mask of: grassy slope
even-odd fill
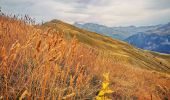
[[[65,33],[65,37],[68,39],[72,38],[75,35],[80,42],[88,46],[95,47],[96,47],[102,50],[105,50],[106,55],[108,55],[115,59],[112,60],[118,59],[120,62],[121,63],[123,62],[124,64],[131,65],[135,67],[145,68],[151,70],[155,70],[161,72],[170,73],[170,56],[168,55],[165,56],[165,55],[155,53],[142,50],[135,48],[128,44],[124,42],[112,39],[109,37],[105,36],[92,32],[86,31],[88,30],[83,30],[68,24],[58,20],[53,20],[50,22],[48,22],[43,25],[43,27],[47,27],[45,26],[51,27],[57,30],[58,31],[62,31]],[[118,61],[117,63],[119,63]]]
[[[89,97],[89,95],[95,98],[95,94],[91,94],[99,89],[98,85],[100,85],[102,80],[101,75],[106,72],[110,72],[110,86],[112,90],[114,90],[113,96],[113,100],[115,100],[114,96],[118,97],[117,100],[123,99],[126,100],[138,99],[139,100],[152,100],[158,100],[162,99],[170,98],[170,75],[161,72],[165,72],[169,73],[170,56],[142,50],[137,49],[126,43],[116,40],[114,40],[108,37],[84,30],[79,29],[71,25],[64,23],[60,21],[54,20],[52,22],[46,23],[41,27],[44,30],[38,30],[34,27],[31,27],[11,19],[7,18],[0,17],[0,26],[1,44],[0,48],[8,53],[10,48],[12,48],[14,43],[19,40],[20,46],[15,50],[11,55],[7,55],[7,60],[4,52],[0,52],[0,56],[4,59],[4,63],[0,67],[0,76],[7,75],[7,81],[2,81],[2,78],[0,78],[0,82],[4,83],[0,87],[0,96],[8,96],[13,97],[20,96],[20,92],[26,87],[32,95],[31,96],[36,98],[43,97],[45,94],[47,99],[48,98],[55,95],[48,92],[59,87],[59,91],[69,87],[65,83],[67,79],[65,76],[72,77],[72,75],[66,73],[70,73],[69,67],[72,71],[72,66],[76,65],[76,69],[79,74],[77,79],[80,85],[73,86],[75,84],[69,85],[74,89],[71,88],[68,90],[77,93],[77,86],[81,88],[81,91],[78,91],[78,95],[80,93],[80,97]],[[75,34],[80,43],[75,42],[75,38],[69,42],[64,40],[62,35],[58,35],[64,32],[65,38],[69,41]],[[59,34],[54,34],[46,30],[47,26],[53,27],[54,31],[62,31],[57,33]],[[21,59],[17,58],[11,61],[12,54],[24,55]],[[87,72],[81,68],[85,68],[87,67],[91,69]],[[22,67],[25,63],[29,66],[28,69]],[[93,81],[88,81],[91,76],[95,76],[94,77]],[[97,85],[97,87],[88,85],[92,83]],[[3,71],[7,69],[11,71],[10,74],[7,74],[8,71]],[[57,91],[56,96],[62,93]],[[64,69],[60,69],[60,66],[64,66]],[[19,60],[19,64],[14,62]],[[6,49],[1,48],[5,45]],[[51,58],[56,58],[53,60],[51,62]],[[60,97],[68,95],[66,94],[64,94]],[[10,87],[9,89],[5,89],[6,87]],[[9,66],[6,66],[6,61]],[[64,60],[68,61],[69,63],[65,62]],[[42,58],[46,58],[43,61]],[[79,70],[83,72],[79,73]],[[21,52],[16,52],[19,50]],[[36,64],[34,68],[34,63]],[[48,65],[50,67],[45,67]],[[39,62],[38,64],[35,62]]]

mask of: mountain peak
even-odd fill
[[[48,22],[55,23],[66,23],[61,20],[55,19],[54,19]]]

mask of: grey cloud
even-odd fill
[[[170,0],[148,0],[149,4],[148,2],[148,7],[149,9],[158,10],[170,9]]]

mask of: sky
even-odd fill
[[[132,25],[139,26],[144,26],[160,24],[164,24],[170,22],[170,0],[0,0],[0,6],[3,12],[9,14],[17,14],[22,15],[27,14],[33,18],[35,18],[37,22],[45,21],[49,21],[53,19],[57,19],[62,20],[71,24],[75,22],[84,23],[96,23],[109,26],[128,26]]]

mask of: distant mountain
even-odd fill
[[[115,34],[112,28],[111,27],[103,26],[105,25],[100,25],[92,23],[84,23],[86,24],[75,23],[74,26],[84,29],[94,32],[107,36],[109,36],[115,39],[120,39],[121,40],[125,39],[123,35],[122,35],[124,33],[121,32],[122,34],[116,34],[118,33],[120,33],[115,31]]]
[[[170,22],[164,25],[159,26],[158,28],[147,31],[144,33],[150,34],[155,33],[153,34],[165,35],[170,34]]]
[[[144,26],[138,27],[134,26],[120,27],[109,27],[102,25],[91,23],[87,23],[81,24],[83,23],[76,23],[78,22],[74,23],[74,26],[84,29],[94,32],[104,35],[109,36],[115,39],[123,40],[129,37],[130,36],[131,36],[140,32],[144,32],[146,31],[155,29],[161,26],[162,25],[150,26]]]
[[[170,54],[170,23],[163,25],[157,28],[158,29],[151,30],[141,33],[139,33],[129,37],[130,38],[125,39],[125,41],[139,48],[145,49],[148,50],[155,51],[163,53],[167,53]]]

